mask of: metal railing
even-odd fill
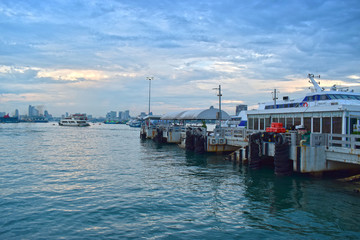
[[[360,149],[360,135],[352,134],[328,134],[327,143],[327,147],[342,147],[354,149]]]

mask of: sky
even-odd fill
[[[218,105],[217,87],[222,86],[222,109],[233,115],[237,104],[246,104],[252,109],[260,102],[272,101],[273,88],[280,92],[279,96],[301,97],[309,91],[308,73],[321,75],[320,86],[329,87],[334,84],[351,87],[359,93],[360,87],[360,1],[278,0],[138,0],[0,0],[0,112],[14,113],[17,108],[21,114],[27,114],[28,105],[39,106],[55,116],[60,116],[66,112],[91,114],[95,117],[105,116],[107,112],[129,110],[132,116],[148,111],[149,91],[149,77],[153,77],[151,84],[151,110],[154,115],[190,109],[203,109]]]

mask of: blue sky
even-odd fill
[[[223,108],[230,114],[234,114],[236,105],[241,103],[253,106],[260,102],[271,101],[273,88],[279,89],[281,96],[299,97],[308,91],[309,84],[306,78],[308,73],[320,74],[322,87],[340,84],[360,90],[360,0],[337,1],[300,0],[296,1],[266,0],[225,0],[221,1],[199,0],[155,0],[53,0],[49,1],[29,0],[0,0],[0,112],[12,112],[17,109],[24,115],[29,104],[48,109],[55,117],[65,113],[85,112],[97,116],[103,116],[111,110],[118,111],[129,109],[132,115],[148,111],[148,82],[145,78],[152,76],[151,110],[156,114],[187,109],[204,108],[219,104],[215,89],[220,83],[223,91]]]

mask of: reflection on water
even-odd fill
[[[288,177],[276,177],[269,166],[255,171],[243,166],[224,160],[224,156],[212,154],[198,154],[187,152],[175,145],[158,145],[152,141],[140,141],[139,130],[122,125],[93,125],[88,128],[69,128],[48,124],[0,125],[0,148],[2,153],[0,157],[0,239],[47,239],[51,238],[82,239],[116,238],[205,239],[272,238],[287,239],[309,239],[359,238],[359,196],[345,190],[340,183],[327,179],[317,179],[296,175]]]

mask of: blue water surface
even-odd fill
[[[311,178],[307,176],[276,177],[269,166],[252,172],[245,166],[240,166],[225,160],[224,156],[208,154],[202,155],[187,152],[175,145],[157,145],[151,141],[141,141],[139,137],[139,129],[132,129],[125,125],[114,125],[94,124],[86,128],[61,127],[52,123],[0,124],[0,239],[266,239],[360,239],[360,195],[349,190],[345,184],[331,179]]]

